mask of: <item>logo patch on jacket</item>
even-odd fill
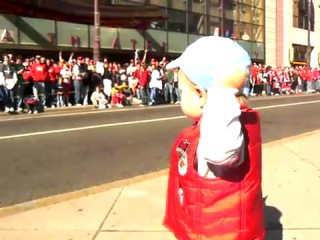
[[[176,150],[179,155],[178,170],[179,174],[182,176],[183,176],[187,173],[188,167],[188,160],[187,151],[189,147],[190,144],[188,140],[182,140],[177,147]]]

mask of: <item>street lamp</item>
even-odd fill
[[[311,21],[311,8],[312,0],[306,0],[308,1],[307,16],[307,24],[308,22],[307,29],[307,46],[306,57],[307,63],[306,63],[308,68],[310,68],[311,52]]]
[[[100,43],[101,39],[100,28],[100,19],[99,4],[99,0],[94,0],[94,37],[93,55],[93,58],[95,62],[100,61]]]

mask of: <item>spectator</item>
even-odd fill
[[[56,93],[57,93],[56,99],[56,103],[58,108],[64,107],[64,99],[65,91],[63,83],[63,80],[61,76],[58,81]]]
[[[95,108],[104,109],[105,109],[108,103],[108,102],[105,95],[104,94],[101,90],[100,86],[96,86],[95,91],[92,93],[91,98],[92,103]]]
[[[27,108],[28,112],[28,114],[38,114],[38,110],[39,100],[36,96],[32,95],[28,96],[24,99],[24,102]]]
[[[41,58],[38,54],[35,59],[35,63],[33,63],[31,70],[31,74],[33,81],[33,95],[37,97],[40,101],[43,108],[44,107],[46,106],[46,101],[45,82],[46,81],[48,74],[48,69],[46,64],[45,63],[45,58]]]

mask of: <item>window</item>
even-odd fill
[[[240,17],[242,14],[246,14],[247,12],[247,6],[243,4],[237,4],[239,5],[239,9]]]
[[[309,12],[308,0],[294,0],[293,9],[293,27],[294,27],[307,30],[308,28],[308,20],[310,17],[310,30],[313,31],[314,31],[314,22],[315,18],[314,13],[314,8],[313,1],[311,0],[310,9],[310,11]]]
[[[188,0],[190,1],[192,5],[191,8],[191,12],[196,13],[205,13],[205,8],[206,0]]]
[[[167,0],[168,6],[170,8],[176,9],[179,10],[186,10],[187,8],[187,1],[185,0]]]
[[[304,62],[306,61],[307,47],[307,46],[302,45],[298,45],[294,44],[293,46],[294,52],[294,61],[299,61]]]
[[[251,0],[251,4],[250,5],[257,8],[264,8],[264,1],[266,0]]]
[[[247,23],[240,22],[239,25],[239,29],[240,39],[246,41],[253,41],[252,32],[252,25]]]
[[[221,23],[220,18],[214,17],[210,17],[209,24],[209,28],[210,30],[209,35],[213,35],[215,32],[216,31],[218,30],[220,33]]]
[[[141,5],[145,3],[145,0],[118,0],[117,3],[117,4],[122,5]],[[92,5],[92,0],[91,3]]]
[[[189,33],[198,34],[202,34],[202,35],[206,34],[206,19],[205,15],[201,14],[191,13],[188,16],[188,31]]]
[[[233,4],[224,4],[224,15],[225,13],[224,17],[227,19],[237,20],[238,18],[238,5],[231,2]]]
[[[152,29],[161,30],[165,30],[166,28],[166,23],[165,21],[161,21],[157,22],[158,21],[152,21],[150,24],[150,28]],[[163,13],[165,13],[165,8],[161,8],[161,13],[165,14]]]
[[[179,32],[186,32],[186,12],[172,9],[168,9],[168,13],[169,19],[167,23],[169,32],[170,31]]]
[[[252,8],[252,23],[254,24],[263,26],[264,24],[264,14],[263,10],[255,8]]]
[[[165,7],[166,5],[166,0],[149,0],[150,4],[153,5],[161,6]]]
[[[239,5],[240,12],[239,16],[239,20],[243,22],[246,22],[251,23],[252,21],[252,8],[247,5]]]
[[[264,28],[261,26],[256,25],[252,25],[252,40],[255,41],[260,42],[264,42]]]
[[[232,20],[231,20],[224,19],[223,23],[224,37],[230,38],[234,38],[235,37],[236,27],[237,29],[236,22]]]
[[[219,17],[223,16],[222,15],[220,4],[220,0],[213,0],[209,1],[209,15]]]

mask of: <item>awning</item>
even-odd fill
[[[44,0],[38,5],[35,3],[39,1],[18,0],[10,1],[11,2],[0,1],[0,12],[5,13],[17,14],[17,15],[29,17],[40,18],[77,23],[93,25],[94,23],[94,5],[83,6],[78,4],[67,3],[60,0]],[[168,18],[159,7],[156,6],[118,5],[99,6],[100,16],[100,26],[127,28],[132,28],[145,29],[149,28],[151,22],[155,22],[166,21]]]

